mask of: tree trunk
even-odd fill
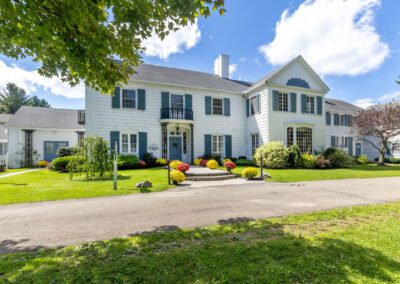
[[[385,153],[381,152],[380,153],[378,164],[382,166],[386,165],[385,164]]]

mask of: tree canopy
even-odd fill
[[[25,89],[19,88],[16,84],[12,83],[7,83],[6,88],[0,91],[0,113],[4,113],[13,114],[22,106],[50,107],[50,105],[45,99],[40,99],[36,96],[31,97],[27,95]]]
[[[361,110],[354,118],[352,122],[352,128],[355,133],[360,136],[360,138],[368,143],[373,147],[378,150],[380,154],[379,161],[380,164],[384,164],[384,160],[385,156],[389,151],[393,151],[399,147],[400,137],[400,103],[396,102],[392,102],[384,105],[378,105],[372,106],[365,110]]]
[[[162,39],[170,32],[193,22],[200,16],[206,17],[216,10],[221,14],[225,13],[223,0],[70,0],[1,0],[0,5],[0,53],[13,58],[18,59],[30,56],[36,62],[40,62],[41,66],[38,71],[42,75],[47,77],[58,76],[73,87],[82,80],[85,84],[106,93],[110,93],[111,89],[120,82],[127,82],[129,76],[133,74],[132,66],[137,66],[141,61],[141,54],[143,50],[142,41],[151,36],[153,32]]]

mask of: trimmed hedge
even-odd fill
[[[67,167],[70,160],[71,160],[72,156],[68,156],[64,157],[61,157],[57,158],[52,161],[52,165],[54,169],[55,170],[61,172],[65,172],[67,171]]]
[[[134,169],[139,167],[139,158],[135,155],[119,155],[118,158],[118,169],[123,170],[130,169]]]
[[[59,147],[57,151],[57,157],[65,157],[69,156],[82,155],[83,153],[83,148],[81,147]]]
[[[246,159],[238,159],[236,162],[236,166],[256,166],[256,163],[254,161]]]

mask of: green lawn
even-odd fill
[[[90,181],[86,181],[82,178],[70,181],[69,174],[56,172],[47,170],[43,170],[2,178],[0,180],[0,205],[16,203],[56,200],[104,196],[130,194],[131,193],[160,191],[167,189],[167,170],[160,168],[155,168],[151,169],[119,171],[119,175],[118,190],[114,191],[112,178]],[[135,183],[146,180],[153,183],[153,188],[139,190],[135,188]]]
[[[264,172],[271,175],[273,179],[267,179],[267,181],[288,182],[308,181],[315,180],[335,179],[358,178],[390,177],[395,176],[400,176],[400,165],[378,166],[374,164],[368,165],[358,165],[342,169],[329,169],[325,170],[313,169],[266,169]],[[238,174],[246,167],[238,167],[232,171]]]
[[[170,232],[154,233],[57,249],[50,249],[27,253],[16,253],[0,256],[0,281],[15,283],[400,283],[400,202],[391,204],[349,208],[293,216],[240,223],[228,224],[221,220],[221,225],[189,230],[178,230]]]

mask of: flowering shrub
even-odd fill
[[[187,173],[185,172],[187,171],[190,169],[190,165],[185,163],[182,163],[177,166],[177,170],[183,173]]]
[[[156,163],[161,166],[167,165],[165,164],[167,163],[165,159],[161,158],[160,158],[156,160]]]
[[[200,164],[202,160],[201,158],[196,158],[194,161],[194,165],[199,166],[200,166]]]
[[[323,169],[330,168],[331,166],[330,160],[326,159],[322,156],[318,156],[316,159],[315,166],[318,168]]]
[[[287,164],[288,158],[288,152],[284,144],[280,141],[272,141],[268,143],[263,145],[256,150],[254,157],[257,164],[260,165],[261,155],[263,158],[263,165],[269,168],[285,168]]]
[[[174,184],[178,184],[183,182],[184,180],[185,182],[185,175],[181,172],[177,170],[175,170],[171,172],[171,180],[172,180]]]
[[[177,168],[181,163],[182,165],[182,162],[178,160],[174,160],[170,162],[170,167],[173,169],[177,169]]]
[[[357,163],[361,164],[362,165],[368,164],[369,163],[369,159],[366,155],[362,155],[357,158]]]
[[[249,168],[245,168],[242,172],[242,177],[249,179],[251,179],[257,176],[257,169],[253,167],[247,167]]]
[[[236,168],[236,164],[235,163],[231,161],[228,161],[224,163],[224,167],[228,169],[228,171],[232,171],[231,170]]]
[[[205,167],[206,167],[206,166],[208,162],[208,160],[202,159],[200,163],[200,166]]]
[[[219,166],[217,161],[212,159],[213,160],[209,160],[206,164],[206,166],[210,169],[217,169],[218,167]]]
[[[42,168],[47,167],[49,163],[47,161],[43,160],[42,160],[38,162],[37,165],[38,167]]]
[[[306,168],[314,168],[316,165],[316,158],[315,156],[311,154],[306,153],[302,155],[303,163],[303,167]]]
[[[138,165],[140,168],[145,168],[147,165],[145,161],[139,160]]]

